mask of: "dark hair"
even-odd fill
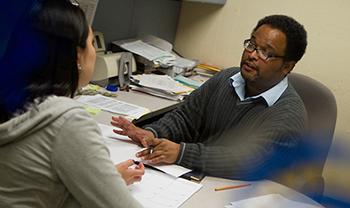
[[[275,29],[279,30],[285,34],[287,39],[287,43],[284,60],[290,61],[294,61],[298,62],[302,57],[305,52],[307,44],[307,33],[302,25],[292,18],[284,15],[270,15],[272,16],[267,16],[260,20],[259,21],[253,31],[254,33],[261,25],[268,25]]]
[[[89,29],[84,13],[79,6],[72,4],[70,0],[32,0],[30,5],[26,9],[17,22],[12,33],[5,52],[0,64],[1,69],[0,88],[0,122],[8,120],[14,113],[24,109],[26,105],[32,103],[37,97],[41,100],[50,95],[65,96],[69,96],[73,97],[78,87],[79,74],[77,66],[77,47],[85,48],[88,35]]]

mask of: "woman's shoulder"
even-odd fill
[[[40,112],[47,112],[54,116],[69,113],[79,113],[77,112],[83,113],[87,113],[82,104],[72,98],[60,96],[51,96],[47,98],[43,102],[38,105],[37,106],[37,110]]]
[[[50,96],[38,105],[31,110],[34,117],[44,118],[45,122],[53,127],[60,128],[64,126],[64,123],[68,123],[80,121],[80,125],[90,125],[95,123],[92,117],[86,110],[82,104],[71,98],[65,97],[54,96]]]

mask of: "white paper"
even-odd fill
[[[185,69],[191,69],[195,67],[196,65],[196,61],[195,61],[181,57],[177,56],[179,57],[176,57],[174,66],[177,67]]]
[[[115,113],[128,116],[132,118],[138,119],[139,118],[143,115],[149,112],[150,112],[149,109],[132,104],[126,102],[120,101],[114,98],[107,97],[99,94],[91,96],[89,96],[83,95],[78,98],[77,101],[87,105],[90,106],[114,113]]]
[[[193,91],[193,88],[188,87],[176,81],[169,76],[167,75],[166,75],[145,74],[139,75],[134,77],[135,79],[139,81],[139,85],[151,88],[162,90],[169,93],[178,94],[185,93]]]
[[[145,173],[141,181],[130,186],[129,185],[129,189],[136,200],[137,200],[146,208],[174,208],[178,207],[182,204],[188,199],[202,187],[202,185],[180,178],[175,178],[160,172],[150,169],[146,169]]]
[[[143,92],[148,94],[163,98],[176,101],[181,101],[183,100],[185,95],[179,94],[173,94],[165,93],[161,91],[152,89],[152,88],[139,87],[134,85],[131,85],[131,89],[135,91]]]
[[[224,207],[229,208],[245,208],[249,207],[260,208],[268,208],[272,207],[281,208],[319,208],[322,206],[313,205],[301,202],[291,200],[286,198],[279,194],[267,194],[269,195],[264,195],[256,197],[246,199],[233,202],[229,203],[231,204]]]
[[[145,148],[140,147],[133,142],[127,136],[119,135],[113,132],[113,129],[118,129],[115,127],[102,124],[98,124],[102,132],[102,134],[105,140],[105,143],[109,150],[111,159],[114,163],[118,163],[129,159],[140,160],[135,156],[135,154]],[[191,169],[185,168],[181,166],[175,165],[151,165],[154,167],[174,177],[178,177],[182,175],[191,171]]]
[[[140,40],[138,40],[136,41],[130,42],[121,44],[120,46],[125,49],[141,56],[151,61],[158,59],[162,57],[173,57],[174,60],[175,58],[175,56],[169,52],[165,51],[151,45]]]
[[[180,178],[147,168],[146,167],[145,173],[140,182],[137,182],[128,187],[134,198],[140,202],[144,208],[175,208],[180,206],[203,186],[202,185]],[[109,148],[112,160],[116,163],[124,161],[128,159],[136,159],[135,154],[138,151],[143,149],[132,143],[131,139],[125,136],[116,134],[112,131],[114,127],[102,124],[99,124],[107,146]],[[175,165],[169,165],[169,171],[173,172],[183,167]],[[154,166],[157,168],[160,166]],[[181,175],[184,173],[178,173]]]

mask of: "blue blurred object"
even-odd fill
[[[108,84],[106,87],[107,90],[110,91],[114,92],[118,91],[118,86],[113,84]]]
[[[30,26],[30,12],[33,7],[38,4],[35,0],[19,0],[15,1],[3,1],[0,10],[0,68],[1,72],[0,83],[0,105],[9,112],[14,112],[24,104],[26,97],[26,93],[24,89],[25,81],[28,76],[38,65],[42,64],[45,53],[43,49],[43,45],[40,39]]]
[[[333,138],[337,116],[337,107],[336,100],[333,94],[325,85],[318,81],[307,76],[293,72],[288,77],[289,82],[291,83],[303,101],[308,115],[307,131],[305,136],[301,139],[300,150],[298,161],[295,166],[290,168],[288,172],[294,172],[295,176],[300,180],[292,182],[295,184],[299,184],[298,187],[292,185],[290,186],[305,194],[317,200],[317,199],[322,198],[324,190],[324,179],[322,173]]]

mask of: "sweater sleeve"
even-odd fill
[[[57,136],[52,157],[52,165],[57,174],[74,198],[79,202],[82,207],[92,207],[96,208],[101,207],[142,207],[131,195],[124,181],[109,158],[109,154],[108,150],[104,144],[100,131],[94,120],[83,109],[77,109],[70,112],[66,113],[66,119],[62,126],[60,131]]]
[[[215,140],[227,141],[224,143],[212,145],[203,143],[187,143],[184,147],[182,158],[178,164],[189,168],[199,170],[208,175],[244,180],[253,180],[271,177],[290,165],[291,162],[296,159],[296,152],[298,149],[298,144],[305,126],[305,114],[299,111],[293,111],[293,109],[284,109],[284,115],[278,112],[270,114],[258,127],[251,128],[247,128],[245,133],[238,135],[236,131],[229,131]],[[240,132],[245,132],[242,128]]]
[[[221,80],[223,73],[220,73],[210,79],[206,82],[200,87],[191,93],[179,107],[172,111],[168,113],[163,117],[157,121],[151,124],[146,125],[143,127],[157,133],[156,134],[159,138],[166,138],[170,140],[178,143],[186,141],[187,142],[198,142],[201,140],[198,136],[202,128],[205,126],[203,117],[205,116],[205,109],[209,101],[211,93],[217,84],[217,82]]]

